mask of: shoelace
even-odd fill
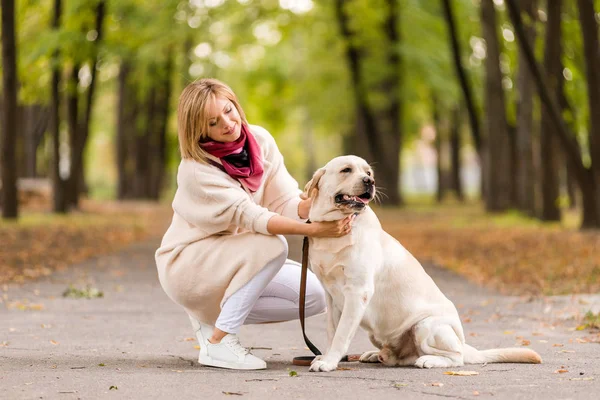
[[[244,347],[240,344],[239,339],[237,335],[229,334],[230,338],[227,338],[230,340],[226,340],[225,344],[235,353],[239,355],[245,355],[250,353],[250,350]]]

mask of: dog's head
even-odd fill
[[[375,196],[376,190],[373,170],[365,160],[356,156],[342,156],[333,159],[322,168],[316,171],[312,178],[305,187],[304,197],[313,197],[313,204],[311,210],[311,215],[324,215],[337,209],[344,214],[359,212],[364,209]]]

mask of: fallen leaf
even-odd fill
[[[565,345],[556,343],[552,345],[554,346],[552,347],[562,347]]]
[[[241,396],[244,394],[237,392],[232,392],[222,391],[223,394],[228,395],[232,395]]]
[[[554,372],[556,375],[556,373],[560,374],[570,372],[566,369],[557,369],[559,370],[555,370]]]
[[[195,345],[193,346],[195,350],[196,349],[199,350],[200,348],[200,346],[199,345]]]
[[[336,370],[346,371],[349,370],[356,370],[356,368],[340,367],[339,366]]]
[[[113,385],[112,384],[109,388],[109,390],[118,390],[118,387]]]
[[[50,340],[50,343],[54,345],[58,345],[60,343],[54,340]]]
[[[393,386],[397,388],[403,387],[407,387],[408,385],[408,383],[395,383]]]
[[[528,346],[532,343],[528,340],[525,339],[521,341],[521,345],[524,346]]]
[[[510,335],[514,334],[514,331],[512,330],[505,330],[503,333],[506,335]]]
[[[445,375],[462,376],[470,376],[479,375],[479,373],[475,371],[448,371],[444,372]]]
[[[431,383],[431,386],[440,387],[444,386],[444,384],[440,382],[433,382],[435,383]]]
[[[184,341],[195,341],[196,339],[192,337],[187,337],[189,338],[185,338]]]
[[[475,396],[479,396],[481,394],[477,391],[473,391],[473,395]]]
[[[575,351],[573,350],[563,350],[559,351],[559,353],[575,353]]]
[[[289,376],[292,377],[298,376],[298,373],[296,371],[292,370],[290,371],[289,372]]]
[[[590,381],[594,380],[594,377],[585,377],[583,378],[571,378],[568,380],[575,381]]]

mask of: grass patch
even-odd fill
[[[577,330],[581,331],[582,330],[596,330],[600,329],[600,313],[596,314],[595,314],[590,311],[588,311],[584,317],[582,324],[577,327]]]

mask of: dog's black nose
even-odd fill
[[[374,184],[374,180],[373,178],[369,176],[365,176],[363,179],[363,182],[368,185],[372,185]]]

